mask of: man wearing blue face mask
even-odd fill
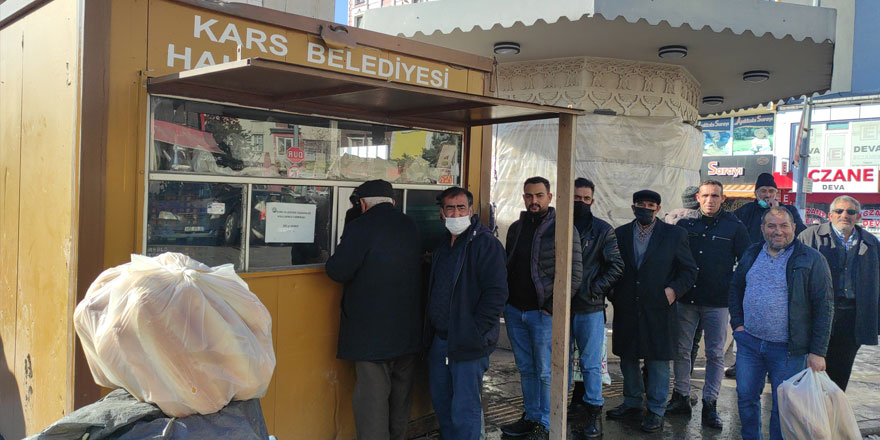
[[[741,207],[734,211],[734,215],[746,226],[752,243],[763,243],[764,239],[761,230],[761,220],[764,214],[770,207],[781,206],[789,211],[794,219],[796,227],[795,237],[806,228],[797,210],[794,206],[781,204],[777,199],[778,193],[778,187],[771,173],[763,173],[758,176],[755,186],[755,193],[756,199],[754,203],[749,203]]]
[[[449,234],[434,250],[429,285],[428,322],[433,333],[429,355],[429,382],[433,405],[438,419],[442,439],[477,440],[481,435],[482,408],[480,396],[483,376],[489,365],[489,356],[496,346],[500,329],[500,317],[508,298],[507,275],[504,250],[499,240],[474,215],[472,194],[463,188],[452,187],[445,190],[439,197],[441,217]]]

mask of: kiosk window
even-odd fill
[[[231,263],[240,271],[243,267],[243,249],[241,233],[243,215],[242,203],[245,186],[240,184],[175,182],[171,181],[154,181],[149,183],[149,195],[146,226],[147,230],[147,255],[154,256],[166,252],[177,252],[185,254],[209,266]]]
[[[423,251],[432,252],[445,236],[446,229],[440,217],[439,207],[437,198],[442,191],[422,190],[411,190],[407,192],[406,213],[414,219],[418,225],[421,235]]]
[[[457,133],[436,132],[361,122],[266,111],[164,97],[152,97],[152,138],[151,171],[209,175],[359,181],[382,178],[393,183],[455,185],[460,183],[462,136]]]
[[[326,262],[330,255],[331,213],[332,188],[323,186],[303,186],[253,185],[251,200],[250,246],[249,267],[253,270],[282,268],[301,265],[320,264]]]
[[[239,271],[263,271],[322,266],[328,259],[344,229],[344,216],[350,205],[351,190],[363,181],[382,178],[393,183],[397,208],[413,216],[424,232],[424,250],[432,250],[443,229],[436,212],[436,193],[460,182],[462,134],[419,130],[371,123],[276,112],[167,97],[150,96],[151,111],[147,206],[145,217],[145,253],[152,256],[165,252],[181,252],[211,266],[232,262]]]

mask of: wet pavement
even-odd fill
[[[664,418],[664,426],[661,432],[650,434],[639,431],[639,420],[621,421],[603,420],[606,439],[740,439],[739,417],[737,412],[735,380],[724,378],[717,405],[724,424],[722,431],[703,427],[700,418],[701,404],[700,399],[703,382],[704,361],[698,358],[692,382],[691,401],[695,402],[692,416],[668,415]],[[522,412],[522,403],[519,377],[510,350],[498,349],[492,356],[489,370],[484,378],[484,398],[487,405],[485,417],[487,440],[505,439],[500,430],[500,426],[518,420]],[[880,347],[862,347],[857,357],[847,394],[864,435],[880,434]],[[604,386],[603,391],[606,400],[603,412],[622,403],[622,378],[618,364],[613,359],[609,359],[609,371],[613,384]],[[764,435],[766,439],[770,413],[771,394],[769,384],[765,388],[762,402]],[[578,429],[582,423],[583,413],[569,414],[568,439],[579,439]],[[435,432],[422,439],[435,439],[440,438]],[[734,358],[728,354],[728,366]]]

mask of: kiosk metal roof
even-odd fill
[[[580,115],[585,112],[579,109],[541,105],[466,93],[442,90],[363,77],[259,58],[250,58],[148,79],[148,89],[150,93],[203,99],[298,113],[354,119],[360,119],[389,124],[438,129],[458,129],[502,123],[557,118],[561,114]]]

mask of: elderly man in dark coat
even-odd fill
[[[846,390],[855,357],[860,345],[878,345],[878,299],[880,295],[880,243],[877,238],[859,226],[861,218],[861,204],[851,196],[841,196],[834,199],[829,210],[830,222],[808,228],[797,238],[808,246],[818,250],[825,258],[830,266],[834,292],[834,310],[831,335],[826,358],[828,375],[841,389]]]
[[[615,287],[611,300],[614,308],[613,329],[613,353],[619,356],[624,380],[624,403],[605,414],[610,419],[620,419],[641,414],[643,400],[646,393],[648,411],[643,418],[641,428],[648,433],[661,430],[669,388],[669,361],[675,358],[678,326],[675,300],[689,291],[696,279],[697,267],[689,248],[687,232],[683,229],[657,220],[656,215],[660,209],[661,197],[655,191],[643,190],[633,194],[633,210],[636,220],[615,229],[625,266],[623,276]],[[641,358],[646,363],[647,383],[642,380],[639,365]]]
[[[392,185],[384,180],[372,180],[357,187],[363,214],[346,225],[343,235],[335,253],[326,263],[326,273],[333,280],[344,283],[337,355],[339,359],[354,361],[356,378],[353,394],[353,409],[358,439],[401,440],[405,438],[411,403],[411,388],[417,355],[421,348],[422,335],[421,290],[421,243],[416,223],[394,206]]]

